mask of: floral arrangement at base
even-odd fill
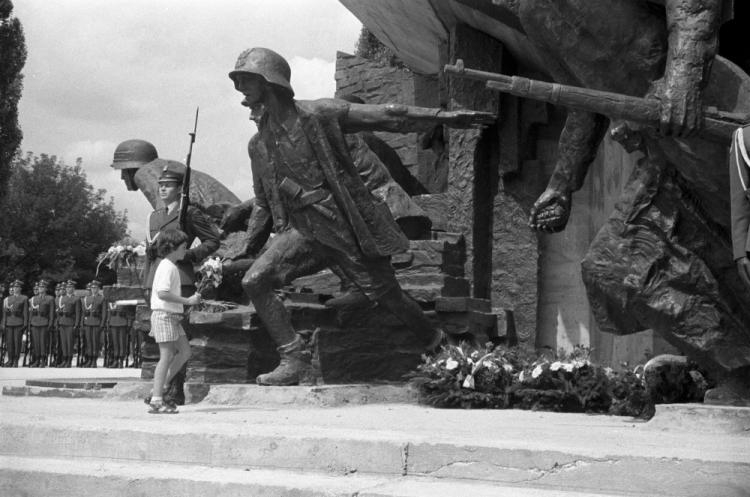
[[[649,418],[653,413],[653,405],[641,378],[630,372],[619,373],[592,363],[589,359],[589,350],[580,346],[568,354],[545,353],[538,355],[519,348],[511,348],[489,344],[482,350],[462,344],[457,346],[447,346],[437,355],[431,358],[425,357],[423,363],[410,376],[410,381],[418,388],[422,402],[438,407],[483,408],[515,408],[564,412],[606,413]]]
[[[97,263],[96,274],[98,274],[101,266],[104,265],[117,273],[118,283],[122,285],[139,284],[140,276],[140,272],[146,253],[146,245],[144,241],[138,242],[132,239],[124,239],[110,246],[106,252],[101,252],[97,258]]]

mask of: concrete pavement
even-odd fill
[[[142,401],[112,394],[102,399],[73,399],[0,396],[0,495],[44,495],[44,484],[75,490],[77,482],[90,482],[105,495],[143,495],[147,489],[159,488],[159,495],[324,495],[395,496],[532,495],[746,496],[750,490],[750,431],[745,408],[724,409],[698,405],[663,410],[650,422],[619,417],[506,410],[441,410],[413,404],[379,403],[325,407],[264,401],[263,387],[243,385],[244,394],[226,403],[226,396],[208,394],[202,402],[181,406],[179,415],[148,415]],[[69,370],[0,371],[0,382],[19,381],[18,376],[62,375]],[[92,375],[113,375],[126,370],[80,370]],[[313,391],[314,387],[294,387],[288,392]],[[734,423],[717,423],[717,419],[734,418]],[[64,469],[72,459],[74,469]]]

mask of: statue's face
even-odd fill
[[[174,182],[163,182],[159,184],[159,196],[166,206],[179,199],[181,192],[181,184]]]
[[[265,95],[266,87],[266,83],[264,78],[258,75],[249,73],[242,73],[235,76],[235,88],[245,96],[245,102],[242,104],[250,107],[263,102]]]

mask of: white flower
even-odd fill
[[[507,364],[507,363],[503,365],[503,368],[506,372],[511,373],[512,373],[514,368],[513,367],[511,364]]]
[[[563,369],[567,372],[572,372],[574,368],[574,364],[572,363],[565,363],[563,367]]]
[[[471,353],[471,359],[475,360],[479,358],[479,352],[477,351],[475,351]]]
[[[455,369],[458,367],[459,363],[453,359],[448,359],[445,364],[446,370],[450,371]]]
[[[142,257],[146,255],[146,249],[145,245],[139,245],[134,248],[134,252],[137,256]]]
[[[551,371],[555,371],[559,370],[562,366],[562,363],[559,361],[555,361],[550,365],[550,369]]]
[[[573,362],[573,365],[576,369],[589,365],[589,361],[587,360],[577,360]]]
[[[107,252],[108,254],[112,254],[116,252],[116,248],[113,246],[109,247],[109,248]]]
[[[532,372],[532,378],[536,378],[538,377],[542,374],[543,370],[543,369],[542,365],[537,365]]]
[[[473,375],[468,375],[465,379],[462,386],[465,388],[474,390],[475,388],[475,384]]]
[[[523,382],[525,378],[525,371],[522,370],[519,375],[518,380],[519,378],[519,382]]]

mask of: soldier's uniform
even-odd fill
[[[187,250],[185,258],[176,262],[180,277],[182,296],[187,297],[195,293],[195,277],[193,265],[199,263],[218,249],[220,244],[220,234],[217,227],[197,208],[193,206],[188,207],[185,218],[181,226],[179,220],[180,210],[179,206],[168,212],[167,205],[155,210],[149,216],[149,229],[148,240],[150,244],[154,244],[160,232],[169,229],[180,229],[188,235],[187,247],[191,247],[196,238],[200,240],[200,244]],[[185,166],[175,161],[168,161],[159,178],[159,183],[173,182],[182,184],[184,178]],[[161,259],[157,258],[149,258],[149,265],[144,288],[150,290],[156,268]]]
[[[8,360],[5,364],[5,367],[18,367],[18,361],[22,352],[22,339],[23,333],[28,325],[28,298],[20,293],[23,283],[19,280],[15,280],[11,285],[11,294],[3,300],[3,328],[5,331],[8,356]]]
[[[733,255],[735,261],[747,256],[750,251],[750,125],[738,129],[733,136],[732,144],[730,152],[730,166],[729,170],[730,182],[732,239]]]
[[[0,368],[5,364],[7,351],[7,344],[6,340],[5,331],[3,327],[2,328],[4,309],[1,303],[5,297],[5,287],[4,283],[0,283]]]
[[[49,338],[54,322],[54,297],[46,294],[48,286],[48,281],[42,280],[37,285],[38,293],[29,300],[29,321],[31,332],[33,350],[32,353],[32,361],[29,367],[46,367],[47,365]]]
[[[108,318],[107,322],[111,340],[111,350],[112,360],[108,366],[112,368],[122,368],[125,360],[128,354],[128,329],[130,325],[129,313],[126,308],[118,306],[113,302],[108,302]]]
[[[80,327],[81,317],[81,300],[73,294],[72,290],[76,289],[74,280],[68,280],[65,285],[68,293],[58,298],[56,312],[59,335],[59,343],[61,362],[60,367],[71,367],[74,350],[74,346],[75,330]]]
[[[106,322],[107,308],[105,298],[97,292],[101,285],[97,280],[93,280],[90,284],[91,290],[91,295],[87,296],[82,299],[83,328],[85,343],[85,350],[86,358],[82,365],[86,367],[97,367],[97,362],[101,347],[101,334],[105,328]]]

